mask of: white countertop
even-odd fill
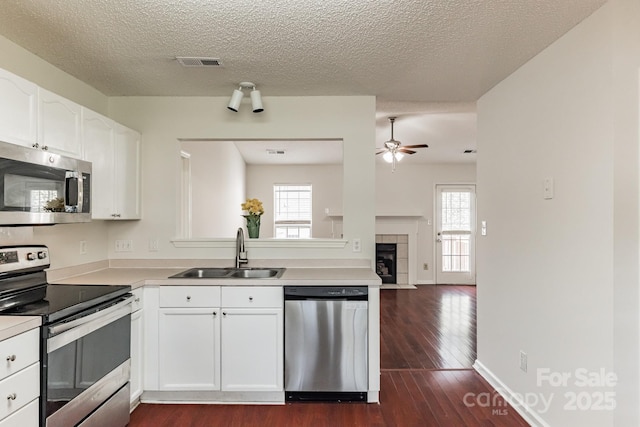
[[[0,341],[10,338],[32,329],[37,328],[41,325],[41,318],[38,316],[0,316]]]
[[[331,268],[287,268],[282,276],[276,279],[234,279],[230,278],[214,279],[168,279],[172,275],[182,272],[188,268],[115,268],[111,267],[52,281],[52,283],[65,284],[86,284],[129,285],[134,289],[145,285],[200,285],[245,286],[286,286],[290,285],[305,286],[327,286],[336,285],[359,286],[381,286],[381,280],[371,268],[351,268],[347,267]]]

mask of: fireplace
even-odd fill
[[[409,234],[376,234],[376,272],[381,278],[383,284],[388,284],[405,285],[409,284],[408,272],[409,272],[408,264],[409,264],[408,248]]]
[[[397,243],[376,243],[376,272],[382,280],[382,283],[397,284]]]

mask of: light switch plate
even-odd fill
[[[353,239],[352,248],[353,252],[361,252],[361,239],[359,238],[355,238]]]

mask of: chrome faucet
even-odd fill
[[[240,269],[241,264],[248,264],[247,252],[245,251],[244,234],[242,227],[237,229],[236,244],[236,248],[235,267]]]

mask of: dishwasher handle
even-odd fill
[[[284,300],[319,300],[350,301],[348,300],[364,301],[368,301],[368,288],[360,286],[351,287],[349,286],[338,287],[334,286],[284,286]]]

